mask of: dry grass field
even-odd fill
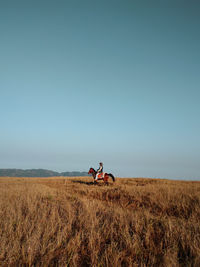
[[[92,184],[92,178],[82,177],[58,177],[52,178],[0,178],[0,266],[200,266],[200,182],[190,182],[153,179],[117,179],[115,184],[105,185],[100,181],[98,186]]]

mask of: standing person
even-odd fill
[[[98,175],[100,174],[103,174],[103,164],[101,161],[99,164],[99,168],[97,169],[96,178],[95,176],[95,181],[99,180],[98,179]]]

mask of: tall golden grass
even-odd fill
[[[77,178],[55,178],[0,178],[0,266],[200,266],[200,182],[189,182],[154,179],[117,179],[116,183],[106,186],[99,181],[99,186],[91,184],[92,178],[81,177]]]

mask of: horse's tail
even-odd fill
[[[113,182],[115,182],[115,178],[113,174],[109,173],[108,175],[112,178]]]

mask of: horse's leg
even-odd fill
[[[99,183],[95,180],[96,176],[95,175],[93,176],[94,180],[94,185],[95,185]]]
[[[109,185],[108,180],[109,177],[106,173],[104,176],[104,183],[107,185]]]

